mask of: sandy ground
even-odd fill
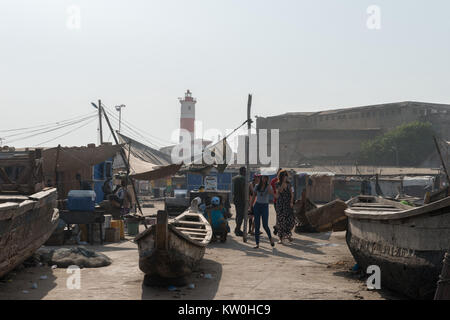
[[[110,266],[96,269],[81,269],[81,289],[69,289],[66,283],[70,276],[66,269],[52,269],[47,266],[24,268],[12,272],[0,281],[0,299],[186,299],[219,299],[223,300],[238,299],[396,299],[400,298],[387,290],[370,291],[366,288],[365,279],[349,270],[355,263],[345,243],[345,232],[339,233],[303,234],[294,234],[294,243],[287,245],[277,244],[273,250],[266,235],[262,235],[260,249],[253,249],[254,239],[250,238],[246,244],[232,233],[225,244],[219,243],[209,244],[203,261],[189,279],[195,288],[182,287],[172,292],[166,287],[155,288],[143,286],[144,274],[138,269],[138,254],[137,247],[130,238],[120,243],[87,247],[108,255],[113,261]],[[275,214],[271,205],[270,226],[275,224]],[[202,274],[212,274],[212,279],[204,278]],[[234,230],[234,219],[229,224]],[[37,283],[37,289],[32,288],[33,283]],[[40,276],[48,276],[41,281]]]

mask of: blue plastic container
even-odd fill
[[[68,210],[73,211],[95,211],[95,203],[96,193],[91,190],[71,190],[68,194],[68,202],[67,206]]]

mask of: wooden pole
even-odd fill
[[[437,283],[437,288],[435,294],[434,300],[450,300],[450,253],[448,250],[444,257],[443,266],[439,279]]]
[[[60,195],[59,180],[59,173],[58,171],[59,159],[61,147],[60,143],[57,148],[56,158],[55,165],[55,186],[57,189],[58,199],[60,199]]]
[[[446,175],[447,181],[450,185],[450,177],[445,164],[440,148],[437,140],[435,136],[433,136],[433,137],[438,154],[440,158],[442,166]]]
[[[103,138],[102,121],[102,110],[103,108],[101,104],[101,100],[98,100],[98,107],[99,125],[99,129],[100,145],[104,144],[103,143]]]
[[[137,204],[140,214],[143,216],[142,210],[137,194],[134,182],[134,179],[130,178],[132,187],[134,192],[136,204]],[[103,112],[104,115],[111,132],[116,144],[119,144],[118,140],[112,127],[106,112]],[[128,172],[130,172],[130,166],[127,158],[123,149],[122,147],[120,153]],[[147,226],[144,221],[144,224],[147,228]],[[101,106],[98,107],[102,108]]]
[[[244,209],[243,230],[243,241],[247,243],[247,228],[248,220],[249,198],[249,189],[250,171],[249,156],[250,152],[250,148],[251,122],[251,115],[252,95],[250,94],[248,95],[247,114],[247,125],[248,133],[246,138],[245,151],[246,155],[245,156],[245,165],[246,169],[245,180],[245,204]]]
[[[157,214],[156,233],[156,249],[163,250],[167,250],[168,248],[168,215],[166,211],[162,210],[158,210]]]

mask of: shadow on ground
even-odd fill
[[[48,266],[32,267],[26,268],[21,265],[17,268],[6,275],[0,280],[0,300],[8,300],[12,299],[17,300],[39,300],[45,297],[50,291],[56,287],[56,278],[53,274],[53,270]]]
[[[350,269],[346,270],[340,270],[333,273],[333,275],[355,281],[360,281],[362,285],[366,285],[366,283],[368,276],[364,274],[362,270],[357,271],[353,271]],[[400,293],[395,292],[388,290],[390,289],[383,288],[379,290],[376,291],[385,299],[390,300],[408,300],[408,298]]]
[[[188,285],[180,287],[174,287],[169,289],[170,284],[168,282],[166,286],[147,286],[142,282],[142,300],[174,299],[187,300],[212,300],[216,296],[221,278],[222,278],[222,265],[212,260],[207,259],[203,259],[195,271],[191,275],[187,277],[187,281]],[[193,288],[189,288],[189,285],[193,285]]]
[[[256,249],[254,248],[255,242],[254,237],[252,236],[248,238],[247,243],[243,243],[242,238],[232,237],[227,238],[227,249],[243,251],[247,256],[264,258],[277,256],[278,257],[296,260],[310,261],[314,263],[326,265],[325,263],[303,257],[300,255],[293,255],[279,250],[276,248],[284,247],[288,247],[311,254],[323,255],[324,253],[313,246],[317,243],[315,242],[306,240],[296,239],[291,243],[286,245],[278,244],[276,240],[275,247],[271,247],[267,237],[261,237],[260,244],[260,248]],[[215,243],[210,245],[211,248],[219,248],[221,244]]]

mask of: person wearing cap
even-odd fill
[[[245,196],[246,180],[245,182],[246,168],[242,166],[239,170],[239,175],[235,176],[232,180],[233,192],[233,201],[235,205],[236,213],[236,219],[235,217],[236,222],[235,235],[238,236],[242,236],[243,234],[241,228],[244,216],[245,204],[246,198],[245,200]]]
[[[271,246],[273,247],[275,246],[268,223],[269,213],[269,194],[275,196],[273,191],[269,184],[268,180],[268,176],[262,175],[259,183],[255,186],[252,198],[250,203],[255,203],[253,207],[254,220],[255,230],[255,240],[256,244],[255,249],[259,248],[260,236],[260,225],[262,220],[263,227],[267,234],[269,238]]]

